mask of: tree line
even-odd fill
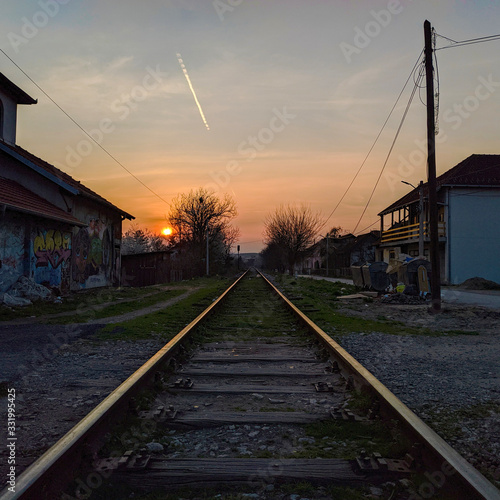
[[[128,254],[150,252],[165,250],[176,250],[183,260],[183,264],[190,267],[198,275],[204,275],[208,255],[210,273],[220,273],[232,265],[231,249],[238,243],[239,229],[232,224],[238,212],[235,201],[229,194],[220,196],[202,187],[178,195],[173,200],[165,221],[172,227],[172,234],[167,237],[133,226],[124,234],[122,244],[122,254]],[[264,222],[264,248],[261,253],[264,266],[269,269],[292,273],[298,260],[307,254],[308,249],[313,245],[323,225],[321,216],[305,205],[282,204],[267,216]]]

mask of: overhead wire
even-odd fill
[[[421,81],[417,81],[412,91],[409,99],[404,113],[397,130],[386,158],[380,172],[376,182],[372,190],[369,198],[357,223],[353,231],[355,233],[369,205],[380,180],[387,164],[394,147],[403,125],[410,108],[412,102]],[[423,72],[419,72],[420,78],[423,78]]]
[[[439,117],[440,95],[440,86],[439,71],[438,60],[436,54],[436,40],[437,34],[434,28],[432,31],[433,55],[435,71],[435,78],[436,82],[435,87],[434,103],[435,109],[435,134],[437,135],[439,132]]]
[[[377,220],[368,226],[359,231],[358,230],[358,235],[361,234],[368,229],[372,227],[376,224],[380,223],[380,220]],[[355,236],[357,236],[356,234]]]
[[[470,39],[466,40],[458,41],[452,40],[452,39],[439,34],[435,34],[439,37],[447,40],[453,43],[446,46],[435,49],[436,50],[441,50],[469,45],[480,43],[483,43],[491,41],[500,40],[500,34],[493,35],[489,36]]]
[[[86,131],[84,127],[82,126],[66,111],[39,85],[0,47],[0,51],[45,95],[59,110],[77,126],[80,130],[108,156],[139,183],[163,202],[170,206],[170,203],[158,194],[140,179],[112,154]]]
[[[422,49],[404,85],[397,98],[388,115],[375,139],[361,164],[353,178],[340,199],[323,224],[319,228],[318,232],[322,230],[336,211],[342,202],[358,176],[379,139],[384,129],[396,107],[410,80],[413,77],[415,81],[414,73],[419,66],[419,63],[421,63],[421,58],[424,50]]]

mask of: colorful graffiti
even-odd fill
[[[68,233],[62,233],[58,230],[49,230],[44,234],[40,231],[38,235],[34,238],[33,245],[33,250],[35,258],[35,265],[37,268],[50,266],[54,269],[58,268],[63,263],[68,262],[71,256],[71,235]]]
[[[80,229],[73,239],[72,268],[72,280],[81,286],[101,286],[105,284],[110,275],[111,269],[110,263],[112,243],[110,231],[104,222],[99,219],[91,219],[88,227]]]
[[[36,227],[31,235],[30,256],[31,266],[30,275],[37,283],[59,288],[61,290],[68,290],[70,285],[69,280],[71,253],[71,233],[58,229],[48,229],[41,227]]]

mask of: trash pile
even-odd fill
[[[375,289],[380,295],[381,303],[413,305],[425,304],[430,295],[431,266],[429,261],[421,257],[414,258],[405,254],[399,254],[397,258],[391,259],[389,263],[382,261],[351,266],[354,283],[361,287]],[[347,297],[350,298],[363,298],[360,294]]]
[[[38,284],[32,279],[22,276],[21,276],[2,297],[0,294],[1,301],[0,302],[11,307],[31,305],[34,301],[43,300],[52,300],[52,293],[49,289],[42,285]]]
[[[404,293],[400,293],[396,292],[397,293],[387,294],[383,295],[380,299],[381,303],[395,304],[414,305],[420,305],[426,303],[426,298],[422,296],[418,295],[409,295]]]

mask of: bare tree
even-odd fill
[[[142,229],[134,224],[123,234],[121,250],[123,255],[143,253],[165,250],[168,248],[168,244],[161,235],[153,233],[146,228]]]
[[[236,240],[239,233],[237,229],[231,226],[231,222],[237,214],[236,205],[232,197],[226,194],[223,198],[219,198],[216,194],[204,188],[199,188],[188,193],[180,194],[172,200],[170,212],[167,216],[169,223],[174,227],[178,241],[189,249],[199,263],[204,256],[207,236],[209,240],[209,249],[214,263],[227,260],[232,245]]]
[[[312,245],[321,226],[321,214],[313,213],[309,206],[302,205],[298,206],[290,205],[280,205],[275,211],[266,218],[264,235],[266,245],[270,246],[273,245],[282,250],[283,254],[287,260],[289,272],[292,275],[294,267],[298,259],[305,254],[308,248]]]

